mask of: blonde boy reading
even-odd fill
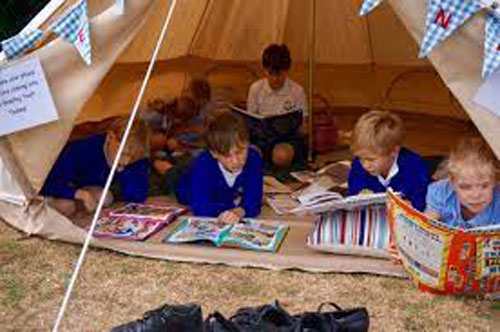
[[[401,119],[395,114],[385,111],[372,110],[360,117],[354,128],[351,148],[355,156],[348,178],[348,195],[356,195],[363,191],[380,192],[385,192],[389,187],[402,194],[404,199],[408,200],[417,210],[424,211],[427,189],[430,179],[428,168],[420,156],[402,146],[404,137],[404,127]]]
[[[483,139],[479,137],[469,137],[461,140],[450,153],[448,165],[450,175],[448,179],[441,180],[430,184],[428,192],[426,213],[430,216],[439,220],[450,226],[466,229],[496,224],[500,224],[500,187],[498,182],[499,162]]]

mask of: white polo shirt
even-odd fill
[[[302,109],[304,117],[308,113],[306,97],[303,89],[300,85],[288,78],[285,81],[284,85],[278,90],[273,90],[270,86],[267,79],[263,78],[253,83],[249,90],[247,105],[247,111],[263,115],[276,115],[286,113],[293,110]]]

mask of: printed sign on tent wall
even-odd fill
[[[482,8],[478,0],[429,0],[428,11],[426,25],[426,33],[421,44],[421,47],[419,57],[426,57],[434,47],[448,37],[460,26],[478,11]]]
[[[39,58],[30,58],[4,67],[0,67],[0,136],[8,134],[43,124],[57,120],[58,116],[54,102],[47,83]]]

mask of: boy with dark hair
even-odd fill
[[[288,47],[284,44],[270,44],[264,51],[262,57],[262,62],[265,77],[253,83],[249,90],[247,105],[247,111],[267,116],[283,114],[296,110],[301,110],[304,118],[308,112],[306,98],[303,88],[298,84],[290,79],[288,75],[291,64],[291,59]],[[252,143],[256,144],[262,151],[264,156],[264,160],[272,160],[274,165],[284,167],[291,163],[293,159],[298,160],[306,160],[307,150],[304,138],[302,137],[303,125],[306,121],[301,119],[303,123],[296,126],[290,126],[297,128],[292,132],[283,129],[284,134],[280,135],[263,132],[259,133],[251,132],[252,139]]]
[[[105,134],[96,135],[69,143],[62,151],[47,178],[41,191],[42,195],[49,197],[49,204],[66,216],[70,216],[76,212],[76,202],[81,201],[88,212],[92,211],[96,208],[124,133],[128,120],[124,117],[119,117],[112,123]],[[124,201],[135,202],[143,202],[147,199],[148,187],[148,164],[145,158],[145,143],[146,139],[144,126],[141,121],[136,121],[132,128],[126,145],[119,162],[115,180],[120,184],[120,193]],[[106,205],[112,204],[113,198],[109,191],[105,201]]]
[[[204,140],[208,149],[194,159],[187,172],[181,175],[177,188],[177,198],[181,204],[189,205],[194,215],[218,217],[221,221],[235,223],[245,217],[255,217],[260,213],[263,187],[262,163],[259,153],[249,146],[248,132],[242,119],[225,110],[214,112],[207,120],[205,125]]]

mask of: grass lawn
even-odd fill
[[[322,301],[333,301],[343,307],[366,306],[370,314],[372,331],[493,331],[499,312],[498,304],[485,300],[457,297],[436,296],[418,291],[408,280],[366,275],[334,274],[317,274],[294,271],[273,271],[212,265],[177,263],[127,256],[103,250],[91,249],[88,255],[60,330],[65,331],[105,331],[123,322],[138,318],[144,311],[152,309],[164,303],[178,303],[197,302],[203,305],[204,316],[216,309],[229,316],[239,307],[269,303],[277,298],[292,313],[315,309]],[[35,237],[28,237],[0,221],[0,325],[2,331],[48,331],[52,326],[80,249],[78,246],[50,241]]]

